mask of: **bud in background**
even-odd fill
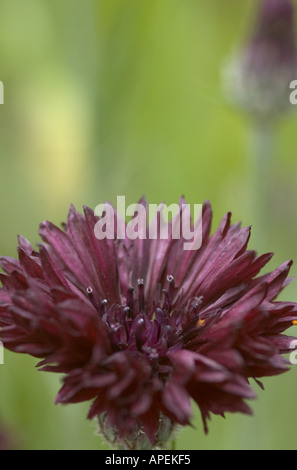
[[[292,87],[297,77],[296,10],[295,3],[291,0],[262,0],[257,3],[256,16],[251,28],[250,36],[228,61],[224,76],[224,84],[227,98],[249,117],[246,122],[246,152],[247,160],[245,188],[242,192],[243,196],[243,204],[247,204],[246,209],[253,217],[255,230],[258,234],[258,244],[266,247],[269,242],[276,243],[275,236],[287,237],[289,232],[295,233],[296,229],[292,225],[292,214],[295,209],[293,205],[296,198],[295,180],[290,184],[290,171],[284,167],[280,136],[280,117],[288,116],[289,112],[297,109],[292,101],[295,93]],[[286,227],[286,234],[279,228]]]
[[[276,117],[292,107],[290,100],[290,83],[297,78],[297,51],[295,39],[295,9],[291,0],[264,0],[261,4],[252,36],[246,46],[230,61],[226,70],[226,85],[229,98],[240,107],[255,117],[266,120]]]

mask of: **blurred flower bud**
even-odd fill
[[[295,39],[295,9],[291,0],[264,0],[261,4],[252,36],[246,46],[230,61],[226,70],[225,81],[228,97],[239,106],[254,116],[263,119],[270,119],[285,112],[290,106],[290,83],[297,78],[297,51]]]

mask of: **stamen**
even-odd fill
[[[172,301],[174,293],[175,283],[174,277],[172,275],[168,275],[167,278],[168,283],[169,281],[169,296],[171,300]]]
[[[137,350],[140,351],[142,350],[143,341],[142,340],[142,334],[144,323],[144,319],[140,317],[141,318],[138,318],[136,327],[135,336]]]
[[[198,296],[200,297],[196,297],[189,299],[186,309],[190,311],[194,311],[202,304],[203,296]]]
[[[98,312],[99,306],[99,305],[95,298],[94,293],[93,295],[93,290],[91,286],[88,286],[86,290],[88,297],[92,304],[96,309]]]
[[[166,318],[166,316],[164,312],[161,308],[158,307],[157,309],[156,307],[155,314],[157,322],[161,325],[163,324]]]
[[[103,299],[101,303],[101,307],[100,312],[102,317],[106,312],[106,306],[108,302],[107,299]]]
[[[169,288],[168,290],[164,289],[162,291],[165,297],[164,306],[163,304],[163,309],[168,311],[169,312],[170,312],[174,295],[174,291],[175,283],[174,277],[171,275],[167,275],[166,279],[169,283]]]
[[[133,295],[134,291],[134,289],[131,285],[128,290],[126,300],[126,304],[129,309],[133,311],[134,303],[134,299]]]
[[[292,324],[296,326],[297,324],[297,320],[293,320],[292,323]]]
[[[142,279],[138,279],[138,288],[139,312],[144,312],[145,306],[144,288],[144,280]]]
[[[175,281],[173,276],[171,275],[167,275],[166,280],[167,278],[167,280],[170,284],[174,284],[172,285],[174,286]]]
[[[165,298],[163,306],[163,310],[165,310],[169,311],[170,309],[171,304],[168,291],[165,289],[163,289],[162,292],[164,294]]]

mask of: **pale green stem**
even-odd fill
[[[171,443],[171,447],[170,450],[176,450],[176,439],[174,439],[176,438],[172,439]]]
[[[260,245],[266,245],[267,239],[270,230],[269,221],[273,219],[274,194],[275,182],[274,180],[275,172],[276,134],[276,127],[274,122],[270,121],[262,121],[258,120],[253,122],[251,134],[250,150],[251,158],[251,169],[252,177],[250,198],[251,196],[251,220],[255,229],[256,235],[259,240]]]

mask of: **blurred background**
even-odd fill
[[[59,224],[65,220],[71,202],[80,210],[84,204],[92,208],[108,199],[115,203],[117,195],[125,195],[127,204],[136,202],[144,193],[151,203],[175,203],[183,193],[190,204],[211,200],[214,213],[214,230],[226,211],[232,211],[234,221],[253,226],[250,247],[260,252],[273,251],[275,256],[269,264],[269,271],[288,259],[296,260],[291,273],[296,276],[297,246],[296,182],[297,170],[297,107],[282,117],[274,128],[273,156],[267,167],[269,195],[263,193],[252,154],[250,118],[227,100],[222,85],[222,72],[229,57],[248,37],[260,1],[250,0],[120,0],[0,0],[0,79],[4,85],[4,104],[0,106],[0,254],[16,257],[17,234],[22,234],[34,244],[39,243],[38,226],[45,218]],[[61,377],[36,371],[34,359],[5,351],[5,364],[0,366],[0,427],[5,428],[17,449],[97,449],[105,447],[95,433],[95,425],[85,419],[89,404],[54,406]],[[297,387],[297,369],[281,376],[264,380],[265,392],[255,385],[258,398],[252,404],[254,417],[227,414],[226,419],[213,416],[208,437],[204,435],[198,411],[194,421],[196,429],[184,429],[177,436],[176,449],[296,449]],[[297,279],[282,294],[283,299],[297,301]],[[264,196],[270,200],[269,210],[259,211]]]

